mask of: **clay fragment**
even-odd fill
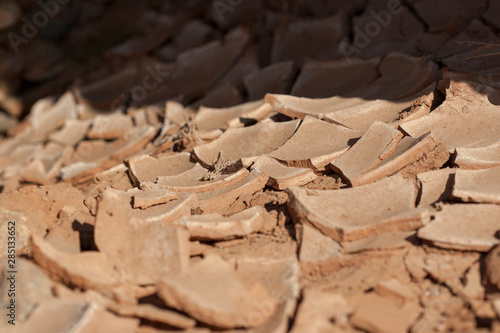
[[[146,183],[142,183],[142,189],[135,188],[127,191],[127,193],[132,194],[133,201],[132,204],[133,208],[138,208],[143,209],[148,208],[154,205],[163,204],[172,200],[176,200],[178,198],[177,194],[166,189],[159,185],[145,182]]]
[[[174,222],[177,225],[185,226],[189,232],[191,240],[226,240],[245,236],[258,231],[262,227],[265,213],[262,207],[256,206],[243,211],[228,217],[224,217],[219,214],[210,214],[186,216]]]
[[[249,196],[262,189],[263,189],[268,181],[268,176],[260,171],[255,170],[250,172],[247,176],[238,182],[222,188],[200,193],[195,193],[199,201],[199,208],[206,214],[221,212],[228,207],[240,197],[245,196]]]
[[[412,323],[417,319],[421,311],[418,302],[406,302],[401,305],[398,302],[386,297],[382,297],[374,293],[368,293],[348,300],[348,304],[353,308],[353,314],[350,320],[354,326],[372,332],[381,332],[394,333],[407,331]]]
[[[194,119],[194,123],[199,131],[203,131],[205,132],[218,130],[227,127],[228,123],[237,118],[242,117],[246,114],[255,110],[262,106],[264,101],[259,100],[257,101],[249,102],[226,108],[212,108],[203,106],[199,108]]]
[[[454,182],[455,169],[445,168],[446,169],[434,170],[418,174],[417,179],[419,183],[420,190],[418,206],[421,207],[426,207],[441,201],[449,200],[453,197],[451,195]]]
[[[76,145],[79,141],[83,140],[92,122],[88,120],[84,120],[68,119],[65,123],[61,130],[52,133],[49,137],[51,140],[64,145],[72,146]]]
[[[143,223],[160,223],[165,225],[169,225],[175,220],[187,215],[191,215],[191,209],[196,208],[199,204],[196,194],[192,193],[176,193],[177,200],[172,200],[161,204],[157,204],[141,209],[137,209],[133,208],[133,194],[126,191],[116,190],[112,188],[100,188],[101,193],[107,192],[114,202],[115,208],[120,210],[130,218],[134,218]],[[94,205],[90,201],[88,205]]]
[[[181,174],[174,176],[161,176],[157,178],[157,184],[166,189],[173,192],[204,192],[218,189],[226,187],[239,181],[249,174],[248,170],[244,168],[238,170],[238,165],[234,163],[228,162],[218,170],[211,171],[197,164],[191,169]]]
[[[194,318],[207,324],[222,328],[249,327],[256,327],[264,323],[274,312],[277,306],[273,303],[269,303],[269,296],[267,292],[260,284],[237,275],[228,263],[215,256],[210,256],[194,266],[184,274],[178,275],[164,276],[158,286],[158,294],[166,304],[181,311],[185,312]],[[261,307],[266,304],[265,310]]]
[[[196,321],[179,313],[166,309],[159,308],[150,304],[126,305],[128,304],[109,303],[106,308],[122,317],[134,317],[164,324],[181,329],[189,329],[195,327]]]
[[[127,131],[121,139],[108,142],[101,140],[84,141],[80,142],[74,155],[74,163],[61,169],[62,178],[67,181],[71,180],[74,183],[83,183],[92,179],[94,175],[108,168],[121,164],[123,160],[141,150],[157,133],[157,127],[146,125],[141,127],[134,127]]]
[[[66,147],[62,149],[62,145],[50,143],[49,144],[36,150],[30,162],[26,165],[17,171],[21,181],[45,185],[51,184],[55,183],[57,178],[59,175],[61,167],[69,158],[72,152],[71,147]]]
[[[124,279],[139,284],[157,283],[165,274],[175,272],[183,272],[187,270],[189,263],[189,236],[187,231],[173,226],[166,226],[162,224],[144,222],[129,215],[115,203],[117,194],[108,189],[102,194],[102,198],[99,202],[95,228],[95,242],[99,250],[107,255],[110,260],[121,273]]]
[[[137,25],[141,28],[141,33],[114,47],[109,52],[110,55],[127,57],[135,57],[149,52],[160,45],[172,36],[175,30],[174,27],[182,22],[183,18],[179,17],[162,14],[151,10],[146,10],[136,17],[138,21]]]
[[[226,132],[213,142],[195,147],[193,151],[195,158],[205,165],[212,165],[217,159],[219,154],[222,159],[235,162],[241,159],[244,166],[248,166],[261,155],[269,153],[281,146],[290,138],[295,131],[299,123],[297,120],[280,123],[265,123],[243,128],[229,128]]]
[[[184,153],[167,156],[161,156],[157,158],[147,155],[140,155],[126,160],[126,164],[130,171],[130,175],[136,186],[139,186],[141,182],[147,181],[154,183],[159,176],[172,176],[180,174],[192,168],[195,164],[190,161],[190,154]]]
[[[268,94],[265,98],[266,102],[270,104],[279,112],[288,116],[303,119],[307,116],[314,117],[334,124],[341,125],[354,130],[365,131],[371,126],[373,122],[378,121],[389,123],[398,121],[401,113],[406,109],[410,108],[415,102],[416,98],[408,100],[399,101],[375,100],[368,100],[358,97],[353,97],[349,98],[340,96],[336,96],[322,99],[314,99],[304,98],[286,95]],[[418,93],[418,97],[423,96]]]
[[[479,262],[475,262],[469,269],[466,273],[464,277],[464,287],[460,290],[460,294],[472,302],[475,301],[480,301],[484,299],[485,293],[485,289],[482,284],[482,280],[480,264]]]
[[[56,225],[59,220],[58,216],[62,208],[66,205],[72,206],[78,214],[88,217],[88,210],[83,203],[85,196],[77,189],[68,184],[60,183],[55,185],[41,186],[30,186],[14,191],[0,194],[0,226],[6,231],[10,222],[15,222],[16,232],[16,254],[29,254],[29,239],[31,235],[36,235],[40,237],[44,237],[49,229]],[[5,231],[0,237],[0,256],[7,256],[8,240],[9,235]]]
[[[464,202],[472,202],[490,204],[500,204],[500,167],[492,168],[494,169],[476,171],[458,170],[455,176],[455,183],[453,187],[452,195]]]
[[[491,103],[490,100],[495,100],[499,98],[500,91],[483,85],[451,80],[446,90],[446,99],[442,105],[428,115],[423,117],[400,125],[400,127],[404,132],[413,137],[419,137],[431,131],[437,140],[438,140],[451,150],[463,147],[478,148],[487,146],[500,141],[500,117],[499,106]]]
[[[300,305],[296,319],[292,328],[291,333],[299,333],[308,331],[321,332],[334,332],[341,331],[342,327],[342,323],[346,324],[348,316],[352,313],[352,309],[341,294],[324,291],[318,288],[308,288],[303,293],[303,300]]]
[[[72,254],[59,251],[37,236],[32,236],[30,242],[35,262],[50,276],[66,284],[77,286],[83,289],[109,290],[115,286],[120,282],[119,274],[112,268],[111,262],[105,253],[93,252],[87,252]]]
[[[26,320],[36,308],[41,303],[51,299],[55,296],[52,291],[55,283],[45,274],[43,270],[32,261],[18,257],[16,260],[16,268],[17,276],[28,277],[21,279],[16,279],[16,305],[22,304],[22,306],[16,308],[16,326]],[[0,271],[5,280],[0,283],[0,291],[4,293],[0,298],[0,306],[7,308],[10,304],[11,297],[9,295],[10,283],[8,271],[10,270],[6,259],[4,264],[0,266]],[[2,324],[0,324],[0,328],[8,327],[10,324],[6,321]],[[11,319],[9,315],[8,320]]]
[[[409,285],[404,284],[396,278],[392,278],[387,280],[382,281],[375,286],[374,292],[383,297],[390,298],[401,303],[419,301],[414,292]]]
[[[223,39],[211,41],[198,47],[187,50],[177,55],[175,63],[160,64],[161,73],[164,77],[158,88],[150,92],[146,101],[154,102],[175,97],[182,100],[188,100],[189,98],[198,96],[214,85],[231,67],[232,64],[241,56],[249,39],[249,34],[244,28],[236,28],[225,35]]]
[[[410,243],[409,240],[416,234],[412,231],[406,232],[399,232],[385,233],[377,235],[356,241],[340,243],[345,253],[356,253],[364,251],[377,251],[395,249],[401,248],[408,247]]]
[[[389,150],[388,154],[372,169],[349,180],[352,186],[357,186],[377,181],[393,175],[399,173],[405,178],[412,178],[420,173],[440,168],[449,158],[448,149],[433,136],[432,132],[419,138],[404,137],[398,142],[396,147],[392,147],[393,152],[389,152],[391,147],[387,147]],[[335,170],[333,163],[331,167]]]
[[[47,234],[44,239],[46,241],[55,248],[62,252],[71,253],[80,253],[80,243],[79,232],[73,229],[73,221],[63,220],[58,224],[52,227]]]
[[[287,304],[287,314],[291,315],[295,307],[294,303],[299,294],[299,281],[300,271],[298,261],[296,255],[296,245],[290,242],[278,246],[270,244],[262,244],[264,248],[256,251],[248,250],[243,244],[241,253],[225,256],[227,260],[235,261],[237,269],[237,274],[247,279],[254,279],[264,287],[268,292],[270,296],[270,301],[276,304],[278,308],[283,304]],[[270,250],[279,251],[279,253],[274,253],[271,257],[265,252]],[[268,307],[268,304],[262,306]]]
[[[132,119],[129,116],[118,113],[106,115],[98,115],[95,117],[91,127],[86,136],[90,139],[103,139],[107,140],[114,139],[118,138],[124,135],[127,131],[133,127]]]
[[[291,186],[298,186],[306,184],[313,180],[316,176],[312,170],[308,168],[286,167],[273,158],[263,155],[251,166],[252,170],[258,170],[269,176],[268,185],[278,190],[283,190]]]
[[[400,176],[394,176],[372,184],[341,190],[306,190],[296,187],[291,187],[286,190],[290,197],[287,205],[292,217],[296,223],[308,224],[320,230],[326,235],[339,242],[356,240],[387,232],[415,230],[427,223],[429,216],[425,209],[415,209],[415,192],[413,181],[409,179],[404,179]]]
[[[324,170],[330,161],[342,154],[350,145],[354,141],[362,135],[362,132],[349,129],[342,126],[327,123],[316,119],[312,117],[306,117],[302,122],[300,126],[290,139],[278,149],[268,154],[268,156],[272,157],[287,165],[302,168],[306,167],[318,170]]]
[[[500,214],[500,206],[496,205],[476,204],[457,204],[453,205],[444,205],[441,210],[436,213],[434,221],[422,228],[418,232],[418,237],[428,241],[439,247],[450,249],[470,251],[487,252],[494,246],[500,243],[500,239],[496,238],[496,234],[500,228],[498,221]]]
[[[303,272],[311,274],[312,273],[326,275],[334,271],[339,268],[341,262],[342,252],[340,245],[334,240],[324,235],[314,227],[304,224],[301,229],[299,257],[300,265]]]
[[[342,175],[345,180],[352,184],[355,178],[375,167],[395,150],[399,142],[403,136],[401,132],[392,127],[381,122],[375,122],[361,138],[346,152],[334,160],[331,164],[332,169]]]
[[[77,330],[82,333],[101,332],[115,332],[134,333],[139,325],[139,319],[118,317],[106,311],[93,302],[87,302],[73,301],[61,299],[54,299],[42,303],[34,312],[30,317],[17,331],[22,333],[35,332],[50,333],[54,332],[69,333]]]
[[[66,92],[63,96],[60,97],[58,101],[46,110],[42,108],[34,109],[29,118],[31,123],[29,142],[44,142],[50,135],[50,134],[63,125],[67,119],[72,119],[76,118],[76,103],[74,97],[70,92]]]
[[[455,149],[454,155],[453,164],[457,166],[462,169],[486,169],[500,166],[500,142],[498,142],[486,147],[472,148],[463,147]]]

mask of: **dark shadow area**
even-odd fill
[[[97,247],[94,240],[94,226],[87,223],[81,223],[75,220],[72,224],[72,229],[79,232],[79,237],[80,247],[81,251],[97,251]]]
[[[276,93],[315,98],[341,96],[367,99],[406,100],[443,77],[443,69],[467,74],[466,79],[481,85],[499,88],[500,62],[498,39],[500,6],[494,0],[466,1],[371,1],[367,0],[347,1],[234,0],[194,1],[71,1],[53,0],[44,2],[8,0],[1,4],[3,18],[0,30],[0,108],[5,119],[1,130],[5,131],[28,113],[33,103],[49,96],[56,97],[71,89],[79,101],[103,112],[150,104],[162,105],[167,100],[176,100],[186,105],[229,106],[264,97],[264,93]],[[491,102],[497,104],[497,96]]]

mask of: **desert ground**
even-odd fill
[[[8,333],[110,333],[214,333],[362,333],[500,332],[500,0],[299,0],[134,1],[130,0],[2,0],[0,8],[0,331]]]

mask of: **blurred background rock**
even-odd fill
[[[342,66],[350,64],[352,59],[373,59],[395,51],[433,61],[441,67],[468,73],[496,74],[500,66],[500,56],[481,56],[500,51],[498,44],[500,2],[496,0],[388,0],[356,0],[352,1],[330,0],[213,0],[164,0],[135,1],[129,0],[88,0],[80,1],[58,0],[0,0],[0,133],[26,115],[34,102],[48,96],[57,96],[70,89],[77,90],[82,98],[98,109],[108,110],[122,103],[133,94],[132,88],[144,85],[144,77],[153,70],[170,74],[162,76],[154,89],[149,89],[146,96],[131,98],[131,102],[152,104],[174,99],[186,105],[228,106],[250,100],[262,98],[265,92],[291,93],[294,81],[312,60],[330,61],[337,58]],[[389,13],[389,6],[396,6],[397,14]],[[343,93],[340,88],[327,93]]]

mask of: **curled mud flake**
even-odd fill
[[[220,151],[217,158],[211,166],[209,166],[209,171],[200,179],[203,181],[209,181],[214,179],[220,175],[225,175],[234,173],[240,170],[242,166],[240,161],[233,161],[222,158],[222,151]]]

